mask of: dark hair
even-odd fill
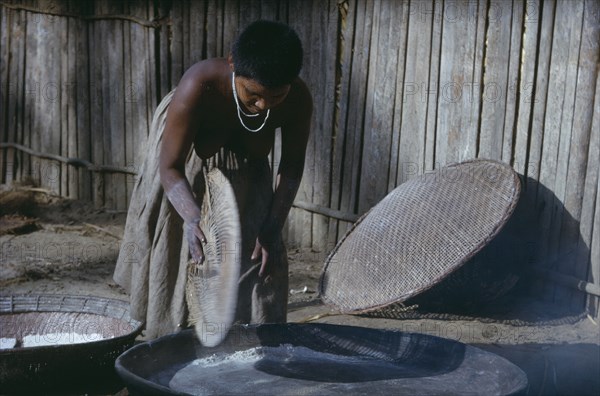
[[[246,27],[233,44],[232,51],[232,57],[236,75],[245,77],[255,80],[262,85],[269,88],[277,87],[291,83],[298,75],[302,66],[303,51],[301,42],[294,30],[287,25],[277,22],[259,20]]]

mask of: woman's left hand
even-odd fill
[[[257,236],[255,247],[250,260],[254,261],[261,260],[261,266],[259,272],[259,276],[264,276],[267,267],[267,263],[269,258],[269,250],[267,246],[263,246]]]

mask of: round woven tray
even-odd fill
[[[339,242],[326,260],[319,287],[320,294],[324,302],[337,308],[346,313],[362,313],[376,311],[401,303],[437,285],[469,260],[495,237],[514,211],[520,195],[520,184],[518,176],[509,166],[499,162],[487,160],[473,160],[442,168],[406,182],[399,186],[356,222],[353,227]]]
[[[85,296],[59,295],[10,295],[0,297],[0,338],[16,340],[17,345],[9,349],[0,349],[0,383],[4,392],[87,392],[97,390],[101,391],[114,385],[117,378],[114,371],[114,362],[118,356],[133,345],[135,338],[142,330],[142,323],[129,317],[129,303],[118,300]],[[74,334],[84,338],[81,343],[65,343],[66,337],[57,339],[57,334]],[[26,347],[19,346],[27,336],[49,345]]]
[[[241,228],[237,203],[233,188],[224,173],[217,168],[213,168],[205,176],[206,187],[203,200],[200,227],[203,231],[207,241],[203,246],[205,257],[204,263],[189,262],[187,269],[186,296],[189,312],[189,322],[195,326],[200,341],[207,346],[217,346],[227,334],[234,320],[237,301],[238,281],[240,274],[241,257],[240,253],[241,241]]]

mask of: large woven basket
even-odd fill
[[[11,295],[0,297],[0,337],[17,341],[16,347],[8,349],[0,349],[0,389],[4,392],[17,393],[46,392],[89,392],[110,390],[118,379],[114,370],[114,362],[118,356],[133,345],[135,338],[142,330],[142,323],[129,317],[129,303],[118,300],[85,296],[61,295]],[[57,339],[56,334],[70,334],[82,336],[84,342],[64,344],[63,339]],[[28,335],[48,345],[28,347],[18,347]]]
[[[499,162],[487,160],[473,160],[442,168],[406,182],[399,186],[362,217],[340,241],[328,257],[320,281],[320,294],[325,303],[332,305],[346,313],[360,313],[384,311],[440,285],[442,300],[451,295],[453,286],[443,287],[439,283],[446,279],[463,279],[461,273],[455,274],[496,236],[514,211],[520,195],[520,182],[517,174],[508,166]],[[485,262],[464,267],[470,277],[476,278],[481,274],[489,273]],[[476,287],[466,282],[460,282],[460,287]],[[476,283],[480,285],[486,284],[479,279]]]

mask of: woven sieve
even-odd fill
[[[393,304],[402,302],[436,285],[471,258],[495,236],[513,213],[520,194],[520,184],[518,176],[509,166],[499,162],[488,160],[473,160],[442,168],[405,182],[390,193],[379,203],[359,219],[352,228],[338,243],[327,259],[320,279],[319,290],[324,302],[337,308],[346,313],[357,313],[379,310]]]
[[[189,312],[189,322],[195,325],[198,337],[205,346],[217,346],[227,334],[233,322],[236,308],[239,276],[241,261],[240,253],[241,245],[241,229],[237,204],[233,188],[223,173],[218,168],[214,168],[205,175],[206,185],[202,208],[200,227],[206,236],[206,242],[203,246],[205,258],[204,262],[200,264],[190,261],[187,270],[186,295]]]

